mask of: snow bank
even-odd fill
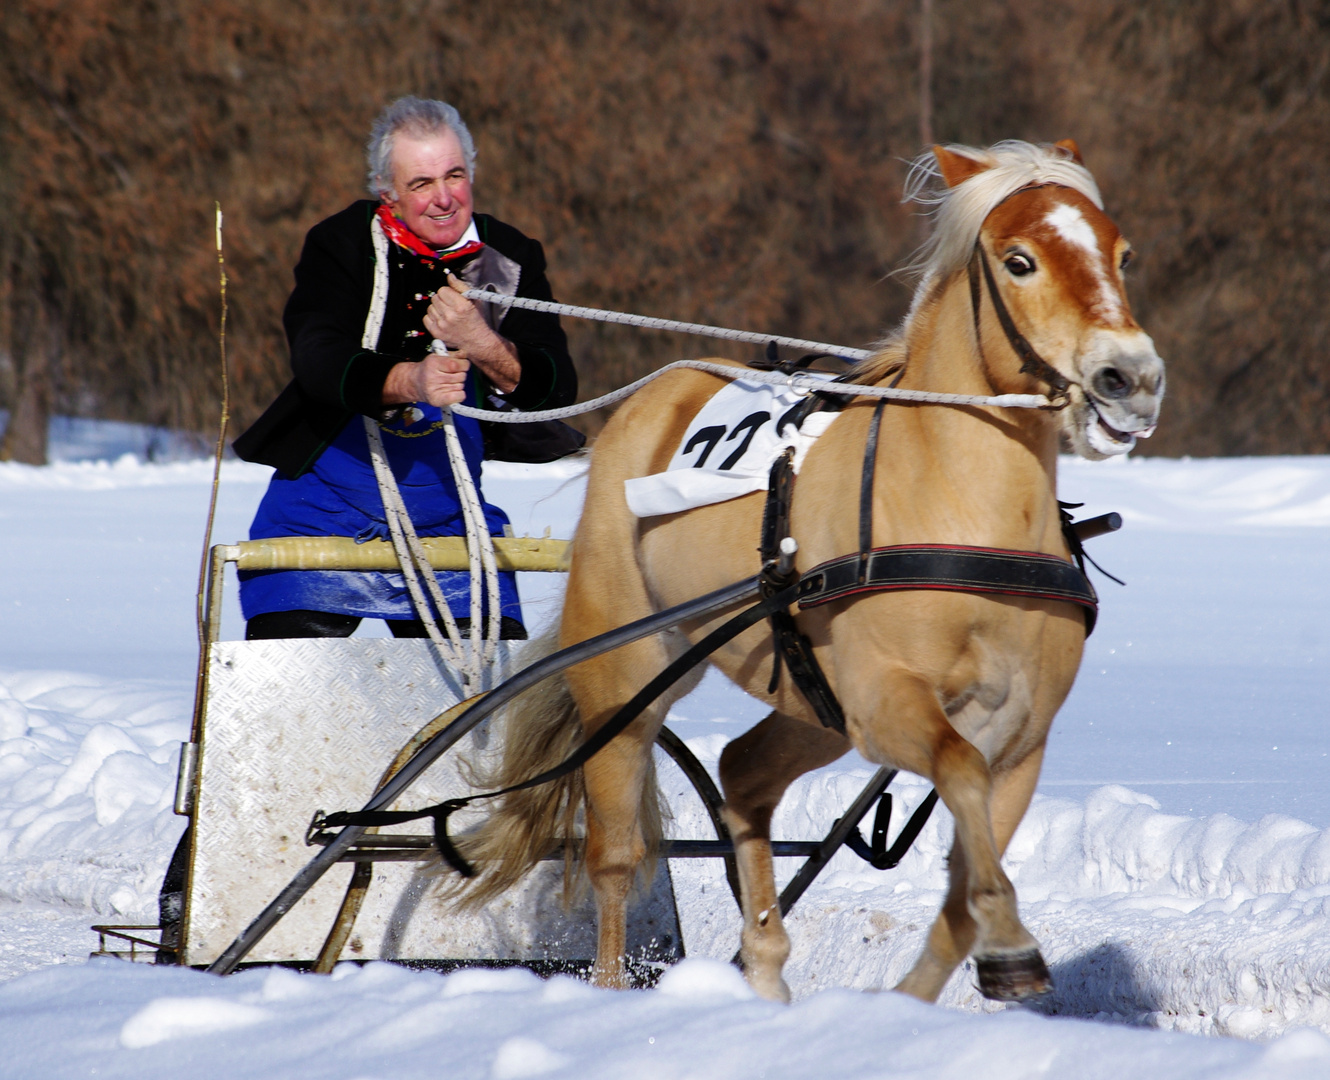
[[[1059,486],[1062,497],[1082,498],[1081,488],[1123,515],[1126,525],[1192,532],[1248,532],[1259,528],[1330,527],[1330,470],[1323,456],[1193,459],[1119,458],[1106,462],[1091,462],[1075,457],[1062,457],[1059,462]]]
[[[1275,814],[1249,825],[1224,814],[1200,820],[1161,813],[1155,801],[1121,787],[1103,787],[1082,804],[1038,795],[1014,839],[1006,860],[1027,924],[1043,944],[1059,987],[1044,1011],[1195,1032],[1267,1037],[1300,1025],[1330,1026],[1330,833]],[[58,673],[0,673],[0,900],[73,906],[91,921],[155,922],[156,893],[183,820],[170,813],[178,742],[187,735],[188,697],[179,690]],[[910,968],[941,902],[952,823],[940,807],[899,869],[882,874],[846,851],[839,854],[788,920],[794,948],[787,976],[798,999],[831,987],[888,989]],[[673,873],[688,954],[725,962],[737,945],[739,918],[719,865],[676,860]],[[778,810],[772,831],[780,838],[809,839],[821,836],[872,774],[867,765],[852,763],[798,780]],[[671,763],[661,762],[662,782],[674,810],[673,836],[706,837],[711,828],[699,801]],[[728,997],[748,992],[724,964],[685,968],[662,983],[662,991]],[[972,972],[961,971],[942,1000],[965,1011],[995,1011],[974,992]],[[893,785],[897,806],[894,833],[928,790],[918,778],[903,776]],[[691,748],[712,768],[728,735],[708,734],[689,739]],[[3,954],[0,973],[15,974],[29,966]],[[706,696],[683,703],[695,716],[707,714]],[[780,860],[783,879],[795,872],[795,860]],[[698,724],[676,713],[676,725]]]
[[[202,458],[212,453],[215,440],[207,435],[132,423],[54,415],[50,420],[47,435],[47,459],[52,462],[109,460],[129,455],[142,461],[159,463]],[[0,435],[8,426],[9,411],[0,408]]]
[[[0,672],[0,900],[37,900],[77,905],[92,914],[156,922],[156,898],[170,853],[185,823],[171,812],[180,742],[188,737],[189,698],[178,690],[55,672]]]
[[[104,459],[58,463],[42,467],[0,461],[0,491],[105,491],[133,488],[150,488],[186,485],[197,489],[201,485],[210,485],[213,469],[212,461],[199,459],[178,461],[165,464],[145,463],[133,454],[127,453],[113,460]],[[222,472],[222,483],[266,482],[272,471],[269,467],[238,461],[224,461]],[[207,494],[205,489],[202,495],[205,511]]]
[[[1166,896],[1197,906],[1210,899],[1239,900],[1261,894],[1313,889],[1330,885],[1330,833],[1290,818],[1272,814],[1250,825],[1223,814],[1201,820],[1160,813],[1156,800],[1119,786],[1107,786],[1091,794],[1083,806],[1057,799],[1041,798],[1034,803],[1013,840],[1007,859],[1013,880],[1026,900],[1087,897],[1114,894]]]

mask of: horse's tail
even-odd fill
[[[501,797],[487,819],[479,827],[455,838],[460,853],[478,870],[476,878],[455,878],[445,886],[445,894],[458,898],[464,907],[479,907],[507,891],[564,841],[574,839],[585,794],[582,771],[578,769],[559,779]],[[581,715],[562,675],[554,676],[518,697],[501,715],[497,734],[501,744],[500,760],[490,768],[471,763],[469,780],[478,786],[494,789],[517,784],[559,764],[573,753],[583,740]],[[650,859],[647,871],[649,880],[663,833],[661,808],[654,767],[648,764],[638,815]],[[523,667],[557,650],[557,625],[522,650]],[[580,865],[580,842],[565,844],[565,902],[571,902]]]

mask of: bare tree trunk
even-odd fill
[[[920,101],[919,118],[920,143],[924,149],[934,145],[933,120],[932,72],[933,68],[933,0],[921,0],[920,19],[919,97]]]
[[[59,358],[61,335],[57,319],[44,302],[34,307],[34,322],[16,352],[17,386],[10,417],[0,444],[0,460],[39,465],[47,464],[47,444],[52,398],[52,371]]]

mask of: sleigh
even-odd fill
[[[368,638],[226,641],[219,636],[227,563],[239,570],[393,570],[397,559],[387,542],[301,537],[214,546],[207,597],[207,632],[191,738],[182,748],[174,810],[191,821],[163,881],[158,925],[94,925],[100,940],[95,954],[228,972],[260,964],[328,972],[337,961],[384,961],[445,971],[468,966],[523,966],[541,974],[589,972],[595,945],[594,911],[588,900],[565,909],[563,849],[554,850],[516,891],[478,912],[462,912],[433,898],[431,886],[440,871],[434,836],[406,826],[364,830],[348,842],[322,823],[327,806],[434,802],[470,792],[463,759],[487,750],[487,720],[505,699],[599,648],[625,643],[733,602],[740,588],[623,628],[613,642],[597,643],[536,672],[514,672],[516,650],[504,642],[479,694],[468,702],[456,674],[441,663],[427,640]],[[730,888],[738,898],[733,845],[721,816],[722,797],[711,775],[677,734],[664,727],[656,746],[682,772],[715,832],[715,839],[666,839],[658,871],[630,913],[629,966],[635,984],[649,984],[686,953],[669,864],[675,859],[722,859]],[[822,839],[774,841],[773,855],[804,860],[781,895],[782,914],[789,911],[843,846],[881,870],[894,869],[922,828],[937,797],[931,794],[889,844],[894,770],[880,768]],[[495,541],[501,571],[564,572],[569,541],[504,537]],[[424,540],[435,570],[465,570],[468,562],[460,538]],[[876,806],[870,838],[858,827]],[[382,781],[409,771],[385,796]]]

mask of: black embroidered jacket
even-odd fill
[[[377,352],[364,349],[361,344],[372,293],[375,263],[370,224],[378,203],[360,200],[310,229],[295,274],[296,284],[282,318],[290,348],[294,378],[262,416],[233,443],[238,457],[272,466],[291,478],[304,474],[348,421],[359,414],[376,415],[383,411],[382,388],[390,369],[398,362],[422,360],[432,340],[421,324],[431,293],[445,282],[437,262],[388,244],[389,294]],[[577,378],[557,316],[509,308],[496,329],[516,346],[522,377],[505,399],[510,406],[525,410],[562,407],[576,400]],[[476,213],[474,219],[481,242],[520,269],[516,296],[552,300],[541,244],[493,217]]]

